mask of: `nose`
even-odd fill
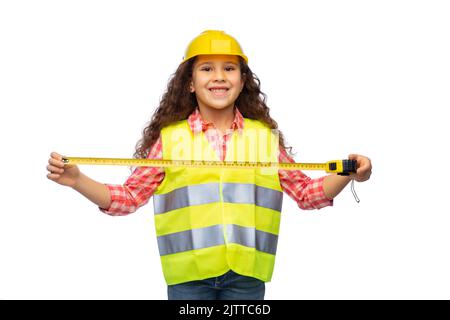
[[[218,69],[217,69],[214,74],[214,81],[224,81],[225,79],[225,75],[223,71],[224,70]]]

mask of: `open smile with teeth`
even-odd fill
[[[226,94],[229,89],[225,88],[213,88],[208,90],[214,94],[212,95],[218,96],[222,96],[226,95]]]

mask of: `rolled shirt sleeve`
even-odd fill
[[[109,215],[116,216],[126,215],[134,212],[141,206],[145,205],[149,200],[163,180],[165,175],[164,167],[137,167],[123,185],[109,184],[105,184],[109,190],[111,198],[111,203],[109,208],[98,208],[103,212]],[[148,155],[147,159],[162,159],[162,148],[161,137],[153,144]]]
[[[299,170],[279,170],[280,183],[283,191],[293,199],[301,209],[307,210],[318,209],[333,205],[333,199],[329,199],[324,193],[323,182],[326,176],[318,178],[312,179]],[[293,163],[295,162],[280,145],[279,160],[280,163]]]

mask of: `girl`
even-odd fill
[[[61,154],[52,151],[47,170],[49,179],[74,189],[99,206],[102,211],[111,215],[125,215],[133,212],[154,196],[155,225],[163,272],[168,285],[168,299],[264,299],[265,283],[271,280],[275,260],[283,192],[287,193],[303,209],[318,209],[332,205],[334,197],[353,179],[361,182],[370,179],[371,163],[367,157],[352,154],[348,157],[357,161],[357,173],[348,177],[333,175],[312,179],[301,172],[271,169],[230,169],[138,167],[123,185],[112,185],[96,182],[80,172],[77,166],[63,164]],[[170,80],[160,103],[136,148],[135,157],[152,159],[281,162],[294,162],[275,121],[270,117],[265,95],[260,91],[260,81],[249,68],[247,58],[236,40],[222,31],[208,30],[199,35],[189,44],[184,59]]]

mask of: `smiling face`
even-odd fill
[[[243,88],[244,84],[241,74],[239,59],[237,56],[229,55],[201,55],[197,57],[193,67],[193,72],[192,81],[190,87],[191,92],[195,92],[198,104],[201,109],[210,108],[218,110],[234,107],[234,103]]]

